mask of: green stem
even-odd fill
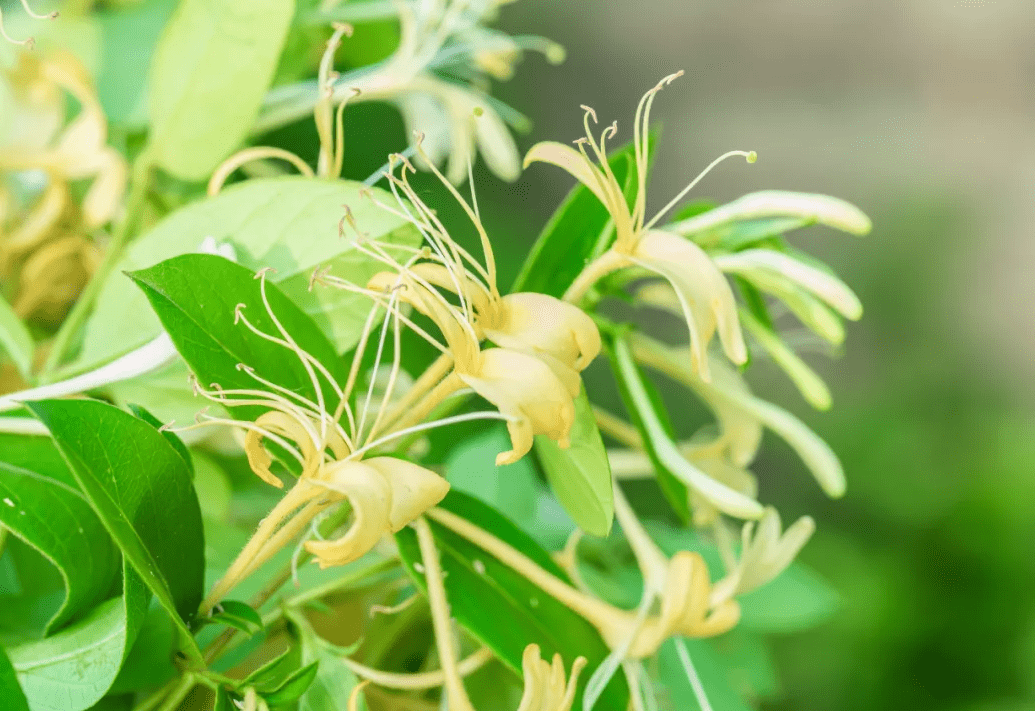
[[[70,346],[73,338],[77,335],[89,315],[109,275],[120,261],[125,246],[139,223],[145,206],[153,164],[150,150],[146,147],[134,163],[129,192],[126,199],[126,208],[122,219],[116,227],[103,259],[56,334],[39,377],[41,383],[50,382],[54,370],[60,365]]]
[[[195,684],[193,673],[188,673],[178,679],[174,679],[156,691],[151,695],[133,707],[132,711],[154,711],[163,701],[179,696],[172,708],[178,705]],[[162,709],[168,708],[168,704],[164,704]],[[185,685],[187,690],[181,691]]]

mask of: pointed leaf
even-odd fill
[[[0,524],[40,552],[58,569],[65,583],[65,601],[46,627],[51,631],[82,615],[107,597],[118,574],[120,557],[101,521],[94,512],[62,457],[50,438],[0,434]]]
[[[273,343],[251,332],[244,323],[235,323],[235,310],[243,303],[242,316],[259,330],[272,336],[281,337],[261,298],[260,283],[251,271],[216,255],[191,254],[176,257],[131,275],[147,296],[180,353],[205,387],[217,383],[225,389],[266,387],[237,367],[240,363],[254,369],[256,375],[316,402],[317,393],[300,358],[284,346]],[[266,291],[272,312],[298,345],[326,367],[336,381],[343,383],[347,376],[343,362],[332,345],[308,317],[273,285],[267,283]],[[321,376],[321,388],[328,399],[328,409],[333,410],[337,403],[331,388]],[[241,410],[258,415],[262,408],[248,407]]]
[[[0,646],[0,707],[12,711],[30,711],[27,699],[18,682],[15,671],[4,649]]]
[[[202,597],[204,550],[200,511],[185,462],[169,442],[148,423],[105,403],[87,400],[42,400],[28,406],[48,428],[75,477],[80,488],[131,566],[190,640],[188,622],[193,619]],[[195,645],[187,651],[201,656]]]

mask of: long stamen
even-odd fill
[[[640,99],[634,119],[634,152],[637,175],[637,196],[633,214],[634,223],[639,232],[642,228],[643,220],[645,219],[646,185],[648,169],[649,145],[649,112],[654,96],[665,86],[684,74],[682,70],[664,78]]]
[[[266,275],[269,269],[263,269],[256,275],[260,282],[260,295],[266,310],[276,328],[299,358],[309,377],[315,393],[320,412],[326,412],[326,405],[322,387],[305,353],[297,344],[276,316],[269,302],[266,290]],[[327,429],[326,421],[321,417],[321,437],[326,441]]]
[[[199,414],[199,421],[192,425],[167,429],[167,431],[177,433],[196,430],[212,426],[224,426],[235,427],[259,433],[262,437],[275,443],[284,449],[304,468],[306,464],[304,457],[299,453],[295,447],[285,439],[251,422],[241,421],[215,417]],[[201,421],[200,417],[207,418]]]
[[[480,412],[468,413],[447,417],[395,431],[366,444],[351,455],[350,458],[359,459],[367,452],[391,441],[416,433],[440,427],[469,421],[487,419],[509,421],[515,419],[494,411],[489,412]]]
[[[378,431],[390,403],[401,366],[401,334],[400,321],[396,312],[394,320],[393,349],[393,361],[388,382],[374,422],[371,428],[368,440],[373,438]]]
[[[710,164],[692,181],[655,215],[644,228],[648,230],[652,228],[654,224],[670,210],[706,176],[712,169],[725,160],[731,157],[738,156],[744,157],[748,163],[754,163],[757,159],[757,154],[753,151],[748,152],[737,150],[725,153]]]
[[[398,291],[394,291],[389,301],[390,308],[386,309],[375,354],[373,369],[371,373],[370,381],[359,420],[357,435],[361,437],[368,413],[376,381],[375,373],[380,364],[389,326],[391,322],[391,308],[398,299]]]
[[[239,390],[224,390],[220,388],[213,394],[202,388],[194,381],[195,386],[194,393],[212,402],[226,406],[258,406],[273,410],[279,410],[290,414],[306,431],[313,443],[315,449],[320,450],[318,435],[312,428],[308,414],[295,404],[274,394],[263,391]],[[232,397],[240,399],[229,399]]]

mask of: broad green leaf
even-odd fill
[[[561,297],[589,261],[603,253],[614,239],[614,228],[610,214],[596,196],[583,185],[577,184],[553,214],[534,244],[512,288],[511,292],[528,291],[539,292]],[[635,194],[635,171],[633,157],[633,146],[630,144],[611,153],[609,160],[610,166],[630,201]]]
[[[84,343],[77,370],[102,363],[147,343],[160,333],[161,327],[146,299],[121,272],[146,268],[177,255],[197,251],[207,237],[233,248],[238,262],[253,272],[269,266],[276,271],[268,276],[322,327],[342,352],[354,346],[369,309],[370,299],[337,289],[318,287],[310,292],[308,286],[312,271],[321,264],[331,266],[331,273],[364,286],[372,275],[383,269],[383,265],[355,250],[351,241],[339,237],[338,225],[348,204],[362,232],[382,243],[416,245],[420,238],[417,231],[359,194],[368,189],[377,200],[392,205],[392,195],[352,182],[286,177],[250,180],[227,188],[217,196],[194,202],[174,212],[133,243],[102,290],[94,314],[86,328]]]
[[[609,534],[613,520],[614,507],[611,472],[606,452],[584,386],[575,402],[575,420],[570,433],[571,443],[569,448],[561,449],[555,441],[543,435],[535,436],[536,455],[557,498],[579,526],[592,535],[603,537]]]
[[[319,640],[308,641],[303,637],[303,663],[318,663],[318,670],[314,679],[299,700],[299,711],[336,711],[347,708],[352,691],[359,681],[353,672],[341,659],[341,654]]]
[[[429,523],[440,551],[446,591],[452,613],[460,624],[496,654],[516,674],[521,674],[521,656],[525,647],[533,642],[539,645],[546,660],[559,651],[567,670],[577,656],[586,656],[591,670],[597,668],[609,651],[594,626],[482,549],[429,518]],[[466,495],[452,490],[440,506],[488,531],[560,579],[570,582],[547,552],[496,510]],[[424,591],[425,579],[414,567],[421,559],[415,532],[408,528],[396,534],[401,557],[416,585]],[[624,711],[628,702],[629,692],[624,676],[618,674],[606,688],[596,708],[600,710]],[[581,688],[573,708],[581,708]]]
[[[0,646],[0,707],[8,711],[30,711],[27,699],[18,682],[15,671],[4,649]]]
[[[549,550],[560,550],[574,529],[573,522],[540,480],[530,458],[523,458],[513,464],[498,467],[495,463],[496,454],[511,447],[509,436],[504,428],[495,426],[472,437],[466,437],[454,447],[445,463],[445,475],[453,489],[469,494],[498,510],[507,512],[507,516],[545,548]]]
[[[176,451],[184,461],[192,479],[194,476],[194,465],[189,451],[181,439],[173,432],[161,429],[164,423],[155,417],[146,409],[138,405],[130,404],[128,408],[135,416],[159,430],[162,435]]]
[[[244,140],[256,117],[277,65],[281,49],[295,9],[294,0],[182,0],[160,39],[153,60],[150,79],[151,149],[159,166],[185,180],[204,180],[222,160]]]
[[[49,429],[59,449],[71,468],[80,488],[131,566],[186,635],[190,637],[188,624],[194,617],[202,596],[204,553],[201,515],[186,464],[169,442],[149,424],[108,404],[87,400],[42,400],[28,406]],[[196,654],[196,647],[187,650]]]
[[[63,578],[65,589],[64,603],[47,625],[48,632],[55,630],[94,607],[108,596],[119,569],[120,557],[101,521],[95,514],[50,438],[0,434],[0,524],[41,553],[57,568]]]
[[[7,301],[0,294],[0,353],[6,353],[24,378],[28,379],[31,373],[34,342],[26,326],[17,316]]]
[[[169,681],[180,673],[175,663],[175,656],[178,646],[178,637],[175,625],[157,600],[152,600],[141,624],[140,630],[108,694],[133,692],[156,687]]]
[[[48,638],[9,649],[9,656],[32,711],[81,711],[94,705],[111,687],[128,652],[137,637],[147,606],[149,594],[132,567],[124,570],[124,595],[100,604],[84,619]]]
[[[301,359],[289,349],[256,335],[242,323],[235,323],[235,313],[242,304],[242,314],[254,327],[271,336],[282,337],[261,298],[261,283],[251,271],[222,257],[212,255],[193,254],[176,257],[131,275],[147,296],[177,348],[205,388],[216,382],[225,389],[267,388],[238,366],[243,364],[254,370],[256,376],[286,388],[316,402],[317,392]],[[344,382],[347,376],[344,364],[332,345],[310,318],[274,286],[267,284],[266,293],[272,312],[299,347],[325,366],[337,382]],[[337,405],[333,390],[322,376],[318,376],[330,411]],[[261,408],[250,406],[241,410],[260,414]]]

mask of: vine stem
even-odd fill
[[[134,163],[124,216],[117,226],[102,261],[58,330],[40,373],[40,381],[46,383],[61,363],[68,350],[72,340],[76,336],[88,317],[107,279],[121,258],[124,248],[143,215],[153,166],[153,156],[149,147],[145,147]]]
[[[163,711],[175,709],[197,683],[193,673],[188,673],[178,679],[174,679],[145,699],[140,703],[133,707],[132,711]]]

